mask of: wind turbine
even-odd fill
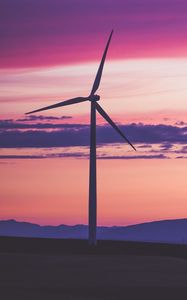
[[[105,60],[110,42],[112,37],[113,31],[112,29],[109,37],[97,72],[92,88],[90,95],[87,97],[77,97],[48,106],[26,113],[29,114],[39,112],[46,110],[78,103],[88,101],[90,101],[91,106],[90,121],[90,154],[89,177],[89,245],[94,246],[97,242],[96,236],[97,218],[97,193],[96,170],[96,110],[118,133],[135,151],[136,149],[132,144],[118,127],[112,120],[109,116],[98,103],[100,99],[99,95],[95,94],[99,87],[103,69]]]

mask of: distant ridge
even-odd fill
[[[101,226],[97,228],[98,239],[105,240],[116,240],[139,241],[173,243],[187,244],[187,219],[178,219],[174,220],[166,220],[150,222],[135,225],[125,226],[119,226],[107,227]],[[27,237],[54,238],[87,239],[88,233],[88,227],[85,225],[79,225],[69,226],[64,224],[56,226],[40,226],[40,225],[27,222],[20,222],[13,220],[4,220],[0,221],[0,236],[8,236]]]

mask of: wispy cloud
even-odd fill
[[[59,123],[52,123],[51,121],[57,120],[68,119],[70,118],[62,117],[62,118],[50,117],[53,119],[45,118],[45,117],[42,119],[37,119],[39,118],[27,120],[28,119],[19,119],[16,121],[15,121],[11,119],[4,120],[0,120],[0,130],[20,129],[56,129],[60,128],[62,129],[67,128],[65,129],[71,128],[75,129],[80,128],[84,128],[89,126],[90,125],[83,124],[79,124]],[[38,121],[36,120],[43,121],[50,121],[47,123],[26,123],[29,121]]]
[[[56,158],[87,158],[89,157],[88,154],[75,152],[71,152],[73,153],[64,153],[58,154],[60,153],[52,154],[49,153],[45,155],[0,155],[0,159],[37,159]],[[165,155],[161,154],[155,155],[151,155],[147,154],[149,155],[140,155],[124,156],[126,155],[120,156],[115,156],[99,155],[98,154],[97,159],[104,160],[118,160],[122,159],[123,160],[142,159],[169,159],[169,157]],[[183,158],[181,157],[176,157],[179,158]]]
[[[159,154],[157,155],[137,155],[127,156],[129,155],[125,156],[127,155],[121,156],[99,156],[98,159],[125,159],[129,160],[134,159],[169,159],[169,157],[163,154]]]
[[[52,121],[61,120],[70,119],[73,117],[71,116],[63,116],[59,117],[51,116],[45,116],[41,115],[37,116],[35,115],[31,115],[24,118],[18,119],[15,121],[20,122],[24,122],[39,121]],[[9,121],[14,122],[12,121],[14,120],[9,119],[11,120],[6,120]]]

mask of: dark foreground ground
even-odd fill
[[[19,238],[6,238],[0,237],[0,299],[4,300],[9,299],[47,299],[71,299],[89,299],[187,299],[187,246],[183,245],[176,245],[105,241],[99,242],[96,249],[90,249],[87,245],[87,241],[75,240],[63,240]]]

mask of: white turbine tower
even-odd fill
[[[87,97],[78,97],[64,101],[26,113],[26,114],[30,114],[46,110],[78,103],[88,101],[92,102],[91,103],[90,128],[90,155],[89,178],[89,244],[93,246],[97,243],[96,235],[97,219],[97,196],[96,173],[96,109],[100,115],[109,123],[134,150],[136,150],[132,144],[118,127],[111,119],[98,103],[101,97],[95,94],[99,86],[102,74],[104,64],[110,41],[113,33],[113,29],[110,35],[105,49],[96,75],[90,95]]]

